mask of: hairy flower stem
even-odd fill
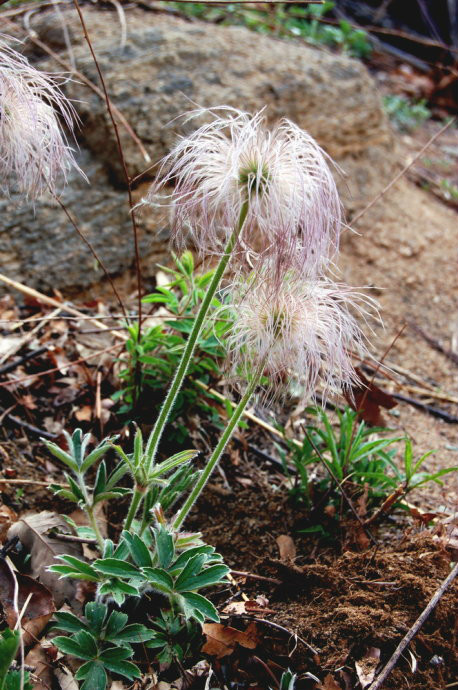
[[[77,482],[83,494],[85,503],[83,509],[87,516],[90,524],[90,526],[93,530],[101,553],[103,553],[104,547],[104,539],[98,527],[97,522],[94,515],[94,506],[90,498],[83,478],[81,475],[77,475]]]
[[[248,213],[249,203],[248,199],[242,204],[238,223],[226,245],[224,252],[220,260],[194,322],[193,328],[189,336],[177,370],[148,441],[145,454],[147,473],[153,464],[161,437],[187,372],[201,331],[209,308],[230,259],[236,243],[244,225]]]
[[[201,473],[197,482],[178,514],[173,524],[174,529],[178,530],[182,525],[193,505],[200,495],[219,461],[223,452],[239,422],[241,417],[253,394],[262,376],[264,368],[264,361],[262,361],[253,376],[243,396],[237,406],[234,410],[229,422],[203,471]]]
[[[132,522],[136,515],[139,506],[144,496],[146,491],[144,487],[136,486],[133,493],[132,499],[126,519],[124,524],[123,529],[128,531],[131,528]]]

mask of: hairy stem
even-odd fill
[[[128,531],[131,527],[131,526],[141,502],[145,494],[145,488],[137,486],[134,489],[132,498],[130,506],[126,518],[123,529]]]
[[[101,553],[103,553],[104,547],[104,539],[98,527],[94,514],[94,506],[87,490],[84,480],[83,476],[78,474],[77,477],[77,482],[83,494],[85,503],[84,507],[84,511],[88,518],[90,525],[94,532]]]
[[[145,456],[147,471],[152,467],[161,437],[187,372],[201,331],[209,308],[230,259],[237,240],[245,222],[249,204],[248,200],[242,204],[238,225],[234,230],[226,246],[201,305],[188,339],[178,367],[147,444]]]
[[[258,367],[243,396],[237,406],[234,410],[229,422],[211,456],[206,466],[200,475],[196,484],[178,514],[173,525],[174,529],[178,530],[182,525],[193,505],[200,495],[210,477],[219,461],[223,452],[239,422],[261,378],[265,362],[263,361]]]

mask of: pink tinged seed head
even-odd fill
[[[8,46],[0,35],[0,170],[2,191],[8,194],[13,191],[20,191],[27,199],[34,200],[47,191],[56,194],[60,180],[66,181],[68,172],[73,166],[80,172],[59,121],[58,115],[71,131],[76,116],[73,107],[50,76],[40,72],[31,66],[26,59]]]
[[[202,115],[213,118],[188,136],[182,137],[170,154],[163,159],[146,201],[152,203],[162,203],[172,208],[172,236],[176,245],[182,248],[189,236],[203,253],[219,251],[237,224],[243,204],[248,198],[249,208],[239,246],[241,251],[262,259],[273,256],[282,270],[295,266],[308,272],[320,269],[337,248],[341,221],[341,207],[335,183],[327,162],[328,158],[311,136],[286,119],[281,120],[271,131],[266,128],[266,118],[263,111],[252,115],[227,107],[211,110],[200,109],[189,114],[185,122]],[[160,196],[160,191],[168,185],[175,185],[169,196]]]
[[[352,353],[366,354],[365,338],[352,313],[356,312],[364,318],[375,308],[375,303],[368,297],[345,286],[322,279],[303,280],[292,271],[285,275],[280,285],[269,280],[269,269],[265,268],[247,280],[239,279],[229,290],[233,324],[229,337],[229,349],[233,375],[240,380],[249,378],[262,362],[269,382],[266,391],[267,398],[285,395],[293,378],[304,400],[314,398],[318,384],[324,400],[332,393],[348,390],[358,379],[352,363]]]

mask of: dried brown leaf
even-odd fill
[[[276,540],[279,549],[280,555],[280,559],[283,561],[291,561],[295,559],[296,555],[296,547],[292,538],[288,535],[279,535]]]
[[[57,555],[68,554],[79,558],[83,556],[81,544],[60,540],[50,534],[55,529],[68,534],[72,533],[71,527],[58,515],[48,511],[24,516],[8,530],[8,539],[17,536],[30,553],[30,561],[31,575],[38,580],[52,591],[57,607],[61,606],[65,600],[74,601],[76,590],[76,582],[69,578],[58,579],[61,577],[56,573],[48,572],[47,567],[60,561],[55,560]]]
[[[207,640],[202,648],[202,652],[219,659],[232,654],[236,648],[238,644],[249,649],[255,649],[258,643],[257,629],[255,624],[251,623],[247,628],[245,632],[237,630],[237,629],[217,623],[212,623],[203,625],[203,631],[206,636]]]
[[[380,662],[380,648],[371,647],[363,658],[355,662],[356,672],[360,683],[363,690],[373,682],[377,668]]]
[[[322,683],[316,686],[316,690],[342,690],[341,685],[337,681],[332,674],[328,673],[325,677]]]
[[[4,504],[0,506],[0,543],[2,543],[5,539],[8,531],[11,526],[17,519],[17,515],[14,510]]]
[[[18,615],[22,610],[28,599],[28,602],[21,620],[25,646],[29,646],[37,641],[43,629],[49,621],[55,611],[55,607],[51,593],[45,586],[34,579],[18,572],[13,573],[10,567],[5,560],[0,560],[0,602],[4,618],[9,628],[13,629],[16,624]],[[17,589],[17,608],[15,605],[16,587]]]

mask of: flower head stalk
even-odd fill
[[[0,35],[0,170],[2,190],[6,193],[17,190],[28,199],[35,200],[46,191],[56,194],[60,180],[65,182],[68,171],[73,167],[79,171],[58,116],[71,132],[75,118],[75,113],[71,104],[51,77],[33,68],[24,57],[9,47]]]
[[[341,205],[326,155],[311,136],[288,120],[283,119],[271,130],[267,129],[264,110],[252,115],[227,107],[211,110],[200,109],[188,114],[187,122],[203,115],[212,119],[188,136],[182,138],[161,164],[156,181],[151,188],[146,201],[168,205],[172,210],[172,239],[181,248],[189,235],[203,254],[221,251],[236,223],[244,203],[249,199],[249,213],[237,246],[242,256],[248,253],[258,259],[274,256],[283,271],[293,265],[308,272],[319,271],[337,249],[341,220]],[[174,190],[167,196],[160,197],[161,190],[172,183]]]

